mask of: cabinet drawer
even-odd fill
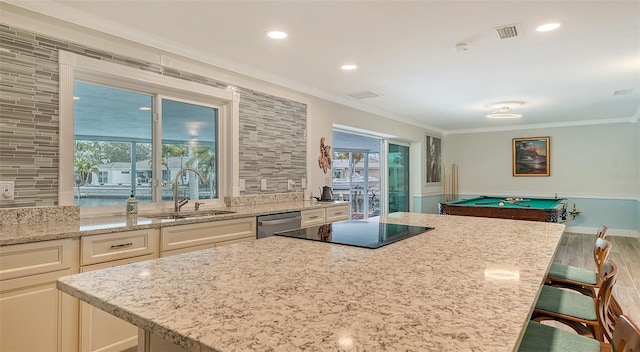
[[[334,222],[342,220],[348,220],[349,218],[349,208],[346,204],[345,206],[332,207],[326,208],[326,222]]]
[[[81,237],[81,266],[129,258],[158,253],[158,240],[159,234],[157,229],[146,229],[140,230]]]
[[[192,224],[163,227],[161,239],[161,251],[173,250],[190,247],[233,240],[250,237],[256,238],[256,219],[254,217],[238,219],[216,221]]]
[[[325,208],[319,208],[321,209],[305,210],[300,213],[302,218],[301,223],[301,227],[307,227],[315,225],[322,224],[325,222]]]
[[[0,247],[0,280],[4,280],[68,269],[72,269],[77,272],[78,262],[78,239],[64,239],[62,240],[56,240],[6,246]]]

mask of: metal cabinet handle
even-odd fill
[[[319,216],[310,216],[310,219],[315,219],[319,218]]]
[[[110,249],[114,249],[128,247],[133,245],[133,243],[131,242],[122,244],[115,245],[111,245]]]

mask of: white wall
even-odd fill
[[[640,131],[638,123],[620,123],[496,132],[445,135],[442,156],[446,165],[459,164],[459,194],[463,196],[486,195],[554,197],[568,198],[570,208],[575,204],[582,214],[566,224],[569,231],[591,233],[600,223],[609,226],[613,234],[638,235],[638,218],[640,214],[638,207],[640,159]],[[550,177],[512,177],[512,138],[537,137],[550,136]]]
[[[638,194],[638,176],[639,160],[637,123],[617,123],[609,124],[483,133],[446,135],[445,140],[443,157],[447,165],[454,163],[459,164],[459,189],[461,194],[510,194],[552,196],[556,193],[561,197],[573,196],[586,197],[636,199]],[[551,177],[512,177],[512,138],[536,137],[550,136]]]

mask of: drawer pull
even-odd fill
[[[336,212],[335,215],[341,215],[344,213],[342,212]]]
[[[315,219],[319,218],[319,216],[310,216],[310,219]]]
[[[122,248],[126,247],[133,246],[133,243],[131,242],[122,244],[115,245],[111,245],[110,249],[115,249]]]

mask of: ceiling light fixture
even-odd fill
[[[484,105],[487,108],[493,110],[493,112],[485,116],[488,118],[498,119],[519,118],[523,116],[520,114],[512,113],[511,110],[512,108],[517,107],[524,105],[524,101],[503,101]]]
[[[545,32],[552,31],[560,27],[560,24],[558,23],[547,23],[549,24],[545,24],[538,27],[535,29],[539,32]]]
[[[343,70],[353,70],[357,69],[357,65],[353,64],[344,64],[346,65],[342,65],[341,68]]]
[[[74,95],[73,100],[80,100],[80,97],[76,96],[75,97]]]
[[[268,37],[272,38],[273,39],[284,39],[288,37],[287,33],[280,31],[271,31],[267,33]]]
[[[152,109],[149,107],[140,107],[139,110],[142,111],[149,111]]]

